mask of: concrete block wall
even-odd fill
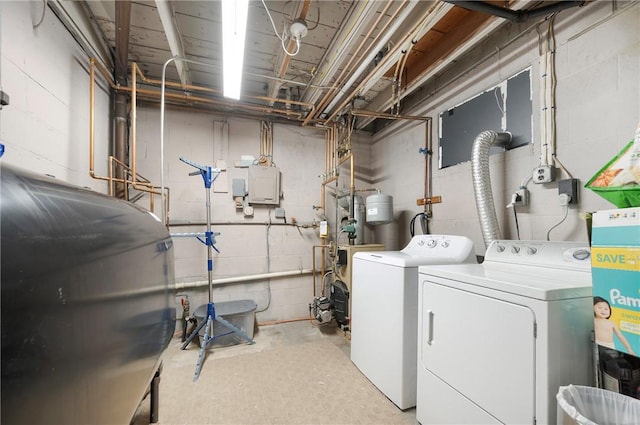
[[[103,193],[107,192],[106,183],[89,177],[89,58],[55,16],[48,8],[40,25],[34,28],[41,17],[43,2],[2,1],[0,7],[0,88],[10,96],[10,104],[0,111],[0,140],[5,146],[3,162],[31,170],[39,174],[49,174],[61,180],[80,186],[86,186]],[[109,95],[104,84],[96,84],[95,92],[96,120],[96,164],[95,169],[98,175],[106,176],[110,131],[109,110],[110,104]]]
[[[231,189],[232,179],[244,179],[250,192],[248,169],[234,166],[245,155],[260,156],[260,121],[219,117],[204,113],[178,111],[168,108],[165,113],[165,185],[170,188],[170,229],[172,233],[204,232],[206,228],[206,191],[201,177],[187,175],[196,169],[180,161],[181,156],[203,165],[216,166],[218,160],[225,160],[227,169],[218,178],[211,193],[212,230],[221,234],[215,238],[220,253],[213,252],[213,280],[279,272],[306,272],[295,276],[254,279],[236,283],[215,283],[214,302],[253,299],[258,305],[257,320],[266,321],[306,317],[313,294],[312,276],[308,272],[312,266],[312,246],[320,244],[318,229],[310,226],[320,218],[312,206],[320,204],[321,185],[324,162],[324,133],[315,129],[276,124],[273,128],[273,162],[280,169],[282,197],[278,206],[285,209],[286,219],[275,219],[274,205],[254,205],[254,215],[248,218],[235,206]],[[207,268],[207,248],[193,237],[174,238],[176,259],[176,282],[200,286],[179,291],[188,294],[192,308],[208,302]],[[160,182],[160,111],[156,108],[138,108],[137,141],[138,172],[155,182]],[[301,227],[290,225],[295,220]]]
[[[549,234],[551,240],[588,241],[584,213],[616,207],[582,186],[632,139],[640,114],[640,2],[597,2],[560,12],[555,19],[557,79],[557,157],[574,178],[580,179],[579,204],[570,206],[567,219]],[[531,67],[533,114],[532,119],[533,143],[490,157],[491,180],[496,209],[503,238],[517,239],[517,234],[513,211],[505,208],[512,194],[539,163],[541,110],[539,77],[540,73],[537,34],[533,26],[519,38],[507,27],[490,42],[477,47],[454,67],[449,69],[428,89],[422,103],[408,114],[433,116],[434,159],[433,194],[442,196],[442,203],[433,205],[432,233],[465,235],[473,239],[477,255],[482,255],[485,249],[473,193],[470,162],[438,170],[438,115],[526,68]],[[408,241],[408,220],[423,209],[414,203],[423,191],[423,165],[416,152],[425,143],[420,128],[414,123],[405,123],[390,127],[374,136],[373,153],[373,181],[394,196],[395,215],[400,232],[400,247]],[[548,230],[561,221],[564,212],[558,201],[557,182],[545,184],[527,184],[531,194],[530,206],[517,208],[520,239],[546,240]],[[382,243],[392,239],[376,236]],[[560,178],[568,178],[567,172],[562,172]],[[547,23],[541,23],[541,30],[545,30]]]

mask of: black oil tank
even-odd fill
[[[126,424],[130,422],[160,363],[160,357],[175,330],[174,263],[173,244],[167,229],[155,216],[135,205],[0,163],[1,305],[1,422],[8,424]]]

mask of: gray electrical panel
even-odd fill
[[[256,165],[251,165],[248,172],[249,178],[248,202],[251,204],[261,204],[278,205],[280,198],[280,172],[278,167],[268,167]]]

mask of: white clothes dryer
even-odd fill
[[[560,387],[571,384],[588,385],[592,382],[591,351],[591,335],[593,320],[590,250],[587,244],[569,242],[495,241],[488,247],[483,264],[420,267],[419,290],[418,372],[416,419],[422,424],[555,424],[557,410],[556,395]]]
[[[359,252],[354,255],[353,264],[351,332],[351,360],[370,381],[401,409],[406,409],[416,405],[416,371],[418,312],[418,266],[430,264],[477,263],[472,241],[466,237],[449,235],[418,235],[413,237],[407,246],[400,251]]]

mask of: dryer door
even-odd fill
[[[457,410],[456,403],[460,404],[460,411],[464,411],[470,401],[503,423],[510,424],[520,424],[533,423],[535,414],[535,359],[534,312],[527,307],[424,280],[422,291],[422,333],[420,367],[424,367],[454,389],[460,396],[458,400],[449,400],[445,403],[453,414]]]

